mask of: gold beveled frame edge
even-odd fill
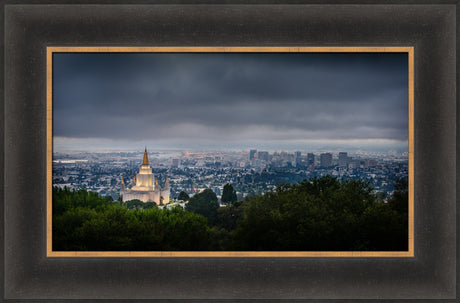
[[[46,176],[46,257],[53,257],[414,257],[414,47],[410,46],[398,47],[336,47],[332,46],[322,47],[117,47],[106,47],[94,46],[86,47],[48,46],[47,50],[46,75],[47,82],[46,121],[47,125]],[[408,220],[408,251],[227,251],[223,252],[217,251],[84,251],[52,251],[52,244],[52,58],[53,53],[61,53],[64,52],[178,52],[304,52],[332,52],[408,52],[408,150],[409,156],[408,191],[409,195]]]

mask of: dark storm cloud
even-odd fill
[[[313,140],[376,139],[407,140],[408,91],[407,54],[388,53],[374,54],[345,53],[335,54],[290,53],[286,54],[246,54],[230,53],[196,54],[54,54],[54,136],[76,138],[98,138],[128,140],[158,140],[175,142],[200,141],[244,142],[254,140],[282,141],[287,140]]]

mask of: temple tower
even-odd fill
[[[150,166],[148,158],[147,150],[145,147],[143,159],[138,175],[137,173],[133,178],[134,186],[130,189],[126,189],[123,178],[121,182],[120,194],[123,198],[123,202],[135,199],[145,202],[149,202],[151,201],[160,204],[161,202],[168,203],[170,199],[170,192],[169,181],[166,177],[166,183],[164,188],[160,188],[158,181],[155,177]]]

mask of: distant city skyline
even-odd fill
[[[138,192],[140,186],[150,186],[154,179],[150,172],[155,173],[155,180],[159,181],[160,189],[171,188],[172,197],[177,197],[180,192],[195,193],[205,189],[212,189],[219,197],[226,183],[232,183],[241,194],[240,198],[254,191],[260,194],[272,189],[278,184],[286,182],[296,182],[316,176],[332,175],[336,177],[369,180],[376,190],[391,195],[395,181],[399,178],[407,178],[408,162],[408,155],[372,153],[322,152],[289,152],[283,151],[271,152],[259,150],[235,151],[198,151],[188,152],[166,151],[144,151],[128,152],[102,152],[54,153],[53,166],[53,185],[72,189],[81,188],[111,195],[113,199],[118,199],[120,191],[131,188],[135,190],[123,198],[144,200],[147,188]],[[159,197],[169,195],[157,191],[147,195],[154,201],[158,202]],[[167,186],[166,177],[172,181],[171,187]]]
[[[278,152],[284,151],[289,152],[293,152],[297,151],[318,153],[327,152],[337,153],[341,152],[358,153],[362,152],[379,153],[393,153],[404,154],[408,152],[407,146],[407,142],[391,141],[369,142],[365,144],[361,141],[359,146],[352,143],[342,144],[333,142],[327,145],[325,144],[308,142],[308,145],[282,145],[284,146],[275,145],[271,146],[266,144],[253,145],[252,147],[237,145],[224,145],[190,146],[181,148],[177,146],[172,147],[164,146],[159,147],[153,143],[143,145],[132,144],[131,141],[127,141],[123,144],[118,140],[115,146],[110,140],[105,144],[96,139],[92,140],[85,139],[69,140],[64,139],[54,143],[54,153],[83,152],[136,152],[141,153],[146,145],[149,152],[176,151],[180,152],[185,151],[197,152],[214,151],[234,151],[247,152],[251,149],[255,149],[259,151]]]
[[[78,150],[139,150],[146,146],[151,150],[169,149],[198,150],[212,149],[217,150],[253,149],[264,150],[341,150],[351,152],[359,150],[407,152],[408,120],[408,77],[407,54],[401,53],[195,53],[144,53],[140,54],[106,53],[55,53],[53,59],[53,143],[55,152]]]

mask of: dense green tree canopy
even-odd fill
[[[129,209],[146,209],[157,208],[157,204],[154,202],[143,202],[137,199],[133,199],[125,202],[121,204]]]
[[[143,209],[145,203],[137,199],[132,199],[134,200],[130,200],[123,203],[124,206],[129,209]]]
[[[207,218],[210,225],[214,224],[217,216],[217,212],[219,205],[217,197],[215,193],[210,189],[206,189],[200,193],[194,195],[186,205],[185,210],[201,215]]]
[[[222,198],[221,199],[222,203],[229,204],[231,204],[237,201],[237,197],[236,192],[231,184],[227,183],[223,188]]]
[[[63,250],[101,250],[105,251],[132,250],[144,250],[148,251],[165,250],[209,250],[211,246],[211,231],[204,217],[186,211],[179,207],[170,210],[153,207],[149,208],[151,204],[133,200],[133,205],[143,203],[144,209],[129,209],[105,198],[100,197],[94,193],[83,190],[54,189],[53,191],[53,249],[58,251]]]
[[[179,207],[171,209],[158,208],[155,203],[133,200],[122,203],[86,190],[53,189],[53,250],[103,250],[107,251],[136,250],[158,251],[167,250],[281,250],[332,251],[336,250],[387,251],[408,250],[408,199],[407,180],[397,180],[393,195],[386,201],[372,189],[367,182],[352,180],[341,181],[331,176],[325,176],[279,187],[274,191],[248,197],[244,200],[230,203],[220,207],[215,193],[209,189],[193,196],[186,205],[186,211]]]
[[[189,196],[185,191],[181,191],[179,194],[178,198],[177,199],[181,201],[189,201],[190,197]]]
[[[377,200],[368,183],[358,180],[340,181],[330,176],[315,178],[295,184],[282,186],[275,192],[270,192],[260,196],[253,196],[247,203],[244,217],[235,229],[234,242],[234,248],[238,250],[394,250],[407,250],[407,214],[399,213],[391,208],[389,204]]]

